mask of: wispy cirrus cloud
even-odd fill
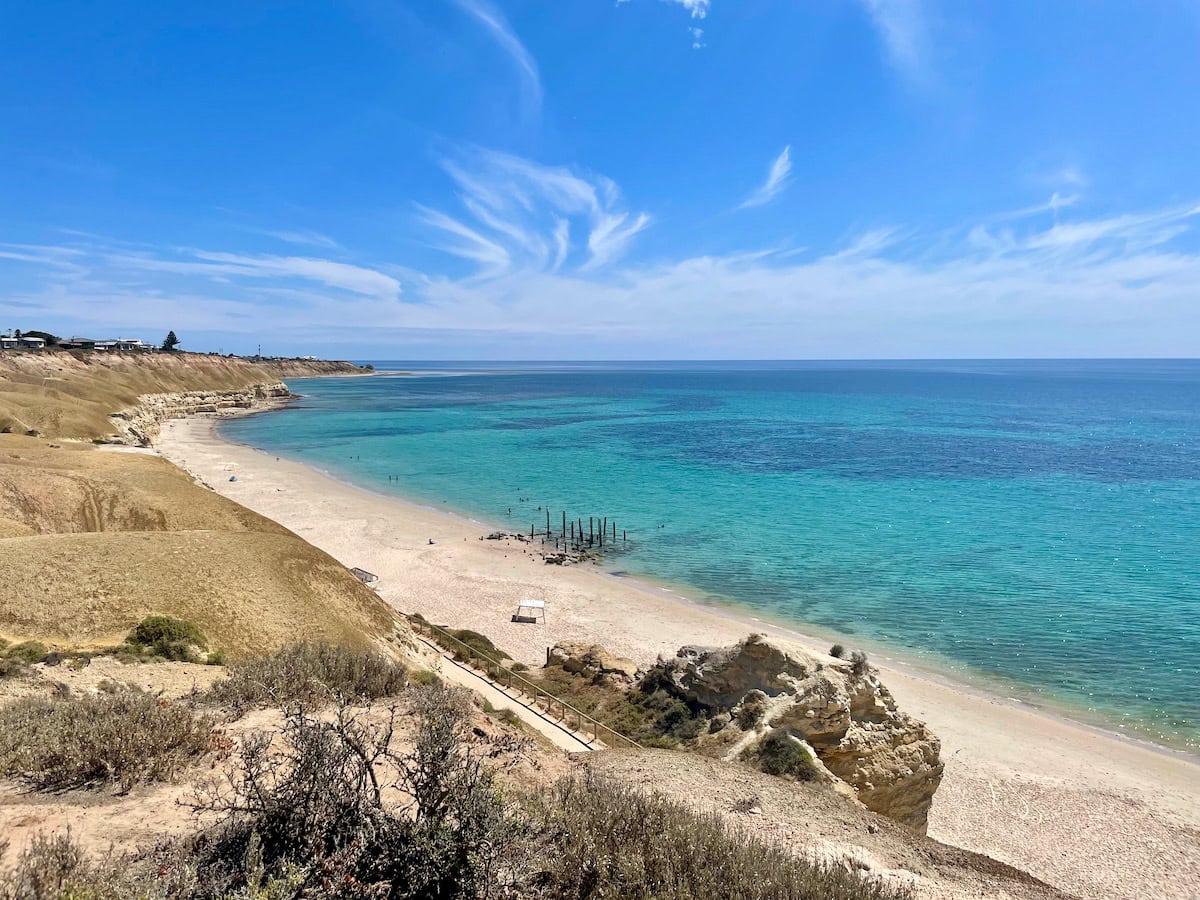
[[[789,182],[792,165],[790,157],[790,145],[786,145],[769,167],[765,181],[740,204],[739,208],[750,208],[764,205],[770,202],[782,191],[786,188]]]
[[[524,87],[524,98],[529,111],[535,113],[540,110],[543,98],[543,89],[539,69],[533,57],[519,38],[502,12],[488,0],[453,0],[454,4],[480,23],[512,61],[520,74]]]
[[[333,239],[319,232],[303,229],[287,230],[255,229],[259,233],[283,242],[292,244],[317,247],[328,249],[338,249],[340,245]]]
[[[879,35],[888,60],[896,71],[909,83],[918,86],[927,86],[932,76],[928,24],[921,0],[859,0]]]
[[[473,245],[463,250],[488,276],[305,257],[263,256],[232,250],[181,250],[74,236],[58,245],[0,244],[0,310],[14,324],[80,331],[199,329],[255,340],[265,333],[294,347],[363,344],[417,348],[436,355],[545,356],[549,338],[556,354],[683,358],[754,357],[1194,355],[1194,335],[1200,332],[1200,250],[1195,239],[1200,206],[1194,203],[1098,216],[1072,216],[1076,206],[1060,206],[1057,220],[985,214],[952,230],[927,233],[907,226],[862,230],[818,252],[782,252],[772,248],[621,263],[619,251],[590,267],[592,255],[616,248],[641,217],[623,210],[612,182],[511,157],[460,158],[463,196],[477,207],[461,221],[432,210],[430,229]]]
[[[466,146],[440,158],[439,163],[458,188],[464,214],[457,216],[418,205],[420,220],[440,233],[443,238],[432,242],[434,247],[480,265],[480,275],[491,278],[511,270],[556,271],[572,261],[578,269],[597,269],[621,257],[634,237],[650,223],[649,215],[625,210],[618,186],[610,179],[565,167],[545,166],[513,155]],[[572,236],[582,236],[582,246],[575,246]]]
[[[1062,195],[1056,190],[1046,202],[1000,213],[992,217],[996,221],[1013,220],[1026,218],[1046,213],[1057,214],[1059,210],[1065,209],[1074,205],[1080,201],[1082,195],[1077,193]]]

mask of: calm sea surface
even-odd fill
[[[375,363],[419,373],[414,377],[294,380],[304,399],[286,411],[224,423],[226,436],[317,466],[347,480],[527,531],[546,514],[614,518],[631,540],[608,568],[669,581],[694,600],[736,605],[754,614],[886,649],[1028,700],[1068,707],[1079,715],[1178,746],[1200,749],[1200,361],[1039,361],[1021,362],[554,364]]]

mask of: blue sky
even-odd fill
[[[808,358],[1089,356],[1196,356],[1200,319],[1200,6],[1183,0],[963,3],[940,0],[333,0],[325,2],[42,3],[0,5],[0,327],[156,338],[174,328],[187,349],[321,354],[362,358]]]

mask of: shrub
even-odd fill
[[[8,647],[4,652],[4,658],[28,665],[41,662],[48,656],[48,649],[43,643],[36,641],[24,641]]]
[[[851,672],[854,677],[861,678],[867,675],[869,671],[869,663],[867,654],[863,651],[857,650],[851,654]]]
[[[390,748],[398,710],[381,720],[339,705],[335,716],[316,717],[298,708],[286,716],[281,752],[271,751],[269,735],[245,740],[237,772],[197,801],[196,808],[221,816],[218,825],[135,858],[96,866],[67,838],[37,839],[11,872],[0,872],[0,900],[106,900],[118,898],[273,898],[437,900],[525,897],[547,900],[725,900],[903,900],[909,893],[856,873],[797,857],[728,826],[715,814],[701,814],[659,795],[619,787],[586,773],[535,794],[504,799],[471,734],[468,705],[459,691],[439,686],[409,691],[419,727],[414,751],[403,753]]]
[[[87,861],[84,853],[68,833],[50,836],[36,834],[10,870],[0,873],[0,900],[38,900],[54,898],[83,898],[100,900],[118,896],[115,891],[106,888],[107,873]]]
[[[636,689],[628,691],[554,668],[543,669],[543,679],[551,681],[556,694],[617,732],[646,747],[675,748],[691,742],[708,729],[709,722],[704,710],[690,705],[662,687],[651,672]]]
[[[135,627],[126,640],[126,645],[138,653],[156,656],[175,661],[194,662],[201,661],[200,651],[207,648],[207,639],[201,630],[193,623],[165,615],[154,615],[146,618]]]
[[[351,701],[361,701],[400,694],[407,681],[407,672],[404,666],[379,653],[354,651],[344,647],[320,643],[301,643],[284,647],[272,656],[244,661],[233,665],[227,678],[214,684],[207,694],[209,701],[239,708],[251,706],[283,706],[295,703],[315,704],[339,698]]]
[[[844,657],[846,651],[844,646],[840,643],[836,643],[829,649],[829,656],[840,659]]]
[[[210,747],[211,721],[195,717],[182,705],[164,702],[142,691],[122,690],[113,693],[57,699],[24,698],[0,709],[0,772],[43,789],[69,789],[108,781],[125,792],[138,782],[168,780]]]
[[[496,660],[512,659],[509,655],[499,648],[486,636],[480,633],[466,629],[453,630],[448,628],[449,633],[475,652]],[[467,649],[455,644],[448,648],[459,661],[466,661],[471,657]]]
[[[739,727],[745,732],[757,727],[762,720],[765,713],[765,697],[759,692],[755,691],[744,697],[737,711],[736,720]]]
[[[17,678],[26,675],[29,671],[28,666],[18,659],[12,659],[0,657],[0,679],[5,678]]]
[[[469,743],[469,706],[458,691],[438,685],[413,690],[410,695],[419,722],[416,748],[402,755],[389,747],[396,710],[385,724],[373,725],[341,705],[333,722],[294,709],[284,727],[284,755],[269,753],[270,738],[262,736],[243,743],[240,770],[223,789],[201,800],[199,808],[227,816],[225,824],[193,842],[193,865],[200,878],[197,897],[255,896],[268,885],[283,892],[278,896],[430,898],[488,898],[503,893],[512,868],[499,865],[518,837],[489,769],[483,766]],[[385,802],[384,787],[395,785],[409,802],[399,806]]]
[[[841,869],[797,858],[724,825],[716,815],[698,813],[656,794],[636,792],[587,775],[562,781],[542,795],[543,813],[535,831],[544,835],[546,845],[538,860],[545,897],[587,900],[622,897],[643,900],[802,900],[879,900],[906,895]]]
[[[818,774],[818,770],[809,752],[801,743],[790,736],[785,729],[774,729],[756,746],[748,749],[743,757],[754,762],[760,770],[770,775],[790,777],[803,781],[814,780]]]
[[[434,684],[440,683],[438,676],[432,670],[417,670],[410,674],[410,682],[415,686],[428,686]]]

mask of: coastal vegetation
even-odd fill
[[[465,692],[436,684],[407,690],[397,703],[384,709],[336,704],[324,713],[297,707],[287,713],[276,741],[264,733],[245,737],[221,778],[198,792],[191,804],[199,819],[213,823],[148,849],[104,856],[90,855],[68,835],[36,836],[0,876],[0,899],[59,897],[118,898],[335,897],[384,896],[395,898],[645,898],[707,900],[734,896],[754,900],[902,900],[909,893],[873,877],[795,855],[659,795],[630,789],[586,773],[566,776],[540,789],[503,782],[503,766],[495,768],[497,742],[484,740]],[[399,724],[412,715],[416,730],[407,744],[396,744]]]
[[[337,700],[348,702],[364,702],[399,694],[408,682],[408,669],[400,662],[373,651],[354,651],[343,646],[324,643],[299,643],[285,646],[272,655],[244,660],[230,666],[227,677],[212,686],[204,699],[209,703],[231,707],[238,710],[250,707],[284,707],[299,703],[311,705]]]
[[[126,792],[139,782],[170,780],[197,757],[209,750],[213,724],[208,718],[195,716],[183,704],[166,702],[139,690],[124,688],[94,695],[23,698],[0,708],[0,772],[43,790],[61,790],[106,783]]]

